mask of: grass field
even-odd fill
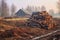
[[[3,20],[10,21],[15,21],[22,20],[26,20],[30,18],[13,18],[11,19],[5,19]]]

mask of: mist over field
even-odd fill
[[[1,7],[0,12],[0,16],[4,16],[3,15],[8,17],[9,16],[10,17],[15,16],[16,12],[19,12],[17,11],[21,9],[25,11],[26,13],[31,15],[32,13],[33,12],[38,11],[42,11],[42,8],[44,5],[44,9],[43,10],[45,10],[51,15],[54,17],[60,18],[60,15],[59,10],[60,8],[59,7],[60,3],[59,5],[59,0],[52,0],[54,1],[50,0],[45,0],[47,1],[43,0],[2,0],[4,1],[0,0],[0,9]],[[1,12],[6,11],[3,13]],[[4,9],[4,7],[5,7],[5,8]],[[8,12],[7,13],[7,11],[8,11]]]

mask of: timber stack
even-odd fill
[[[56,24],[53,19],[52,16],[49,15],[48,12],[44,11],[40,12],[33,12],[31,17],[28,19],[27,24],[28,26],[33,27],[38,27],[46,29],[50,29],[56,26]]]

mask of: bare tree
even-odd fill
[[[51,9],[49,10],[49,14],[53,16],[54,15],[54,11],[55,10]]]
[[[41,6],[41,11],[46,11],[46,10],[45,6]]]
[[[16,6],[13,4],[12,3],[11,10],[11,15],[12,17],[15,16]]]
[[[26,10],[30,12],[32,12],[32,7],[31,6],[27,6]]]
[[[6,0],[2,0],[1,7],[2,8],[1,15],[2,17],[6,17],[9,16],[9,9],[5,1]]]
[[[58,11],[60,15],[60,0],[58,0],[57,5]]]
[[[0,1],[0,17],[1,15],[2,8],[1,4],[1,0]]]
[[[34,6],[27,6],[26,10],[31,13],[34,12],[40,11],[40,7]]]
[[[1,15],[1,4],[0,6],[0,17]]]

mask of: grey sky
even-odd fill
[[[57,4],[55,3],[59,0],[7,0],[7,2],[10,6],[13,2],[16,6],[18,11],[20,8],[26,8],[28,5],[33,6],[39,6],[44,5],[45,6],[47,10],[52,9],[56,12],[57,12]]]

